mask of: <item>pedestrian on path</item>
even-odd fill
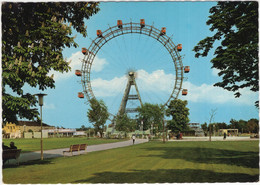
[[[135,142],[135,135],[132,135],[133,145]]]

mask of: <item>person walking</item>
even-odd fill
[[[135,142],[135,135],[132,135],[133,145]]]
[[[225,141],[226,137],[226,132],[224,132],[224,138],[223,138]]]

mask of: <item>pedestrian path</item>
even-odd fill
[[[212,136],[211,139],[211,141],[248,141],[256,140],[258,139],[253,139],[248,136],[246,137],[242,137],[244,136],[238,137],[234,136],[228,137],[224,140],[223,137],[224,136]],[[209,141],[209,136],[205,137],[183,137],[183,139],[179,140],[173,139],[167,140],[170,141],[179,141],[177,142],[182,141]]]
[[[112,143],[103,144],[93,145],[87,146],[87,152],[91,152],[105,150],[133,145],[132,139],[127,141],[118,142]],[[41,151],[34,151],[36,152],[21,153],[19,160],[20,163],[29,161],[36,160],[40,159],[41,155]],[[43,154],[43,158],[46,159],[50,158],[63,157],[63,151],[66,151],[70,149],[68,148],[63,148],[61,149],[56,149],[48,150],[44,150]],[[144,143],[149,141],[146,139],[136,139],[135,142],[135,144],[139,144]],[[15,164],[16,162],[15,160],[11,160],[10,159],[9,164]],[[66,155],[71,156],[70,152],[64,155]],[[78,155],[78,152],[74,152],[75,155]],[[82,153],[84,153],[84,151],[79,152]]]

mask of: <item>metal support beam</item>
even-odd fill
[[[124,95],[122,99],[121,104],[119,109],[118,114],[123,114],[127,112],[136,112],[136,108],[130,108],[126,109],[126,107],[128,100],[139,100],[141,107],[143,105],[141,99],[137,86],[135,79],[135,77],[136,73],[132,71],[131,70],[128,74],[128,82],[125,90]],[[134,86],[137,94],[131,95],[129,94],[132,86]]]

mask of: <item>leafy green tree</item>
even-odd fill
[[[85,127],[83,124],[81,127],[76,129],[78,131],[86,131],[91,128],[89,127]]]
[[[170,117],[171,115],[172,119],[171,120],[167,122],[167,127],[174,132],[178,131],[182,131],[188,129],[188,125],[187,125],[189,122],[190,121],[188,115],[189,117],[189,109],[186,107],[188,103],[185,99],[185,101],[178,99],[171,101],[168,107],[168,109],[166,109],[166,116]]]
[[[259,120],[255,119],[252,119],[248,120],[248,121],[246,125],[247,128],[250,133],[258,133],[259,131]]]
[[[224,122],[220,123],[216,123],[217,130],[222,129],[226,129],[228,127],[226,123]]]
[[[242,133],[243,132],[247,132],[247,125],[246,127],[247,121],[243,120],[239,120],[239,121],[232,119],[230,121],[231,124],[229,124],[229,128],[233,129],[237,129],[239,130],[237,131]]]
[[[121,131],[125,133],[125,137],[128,132],[131,132],[135,130],[136,128],[136,121],[132,119],[129,118],[127,114],[120,114],[116,116],[115,123],[116,123],[115,125],[115,129],[119,131]]]
[[[208,131],[208,127],[206,122],[203,124],[201,124],[201,127],[204,132],[207,132]]]
[[[90,108],[87,113],[88,118],[91,123],[93,124],[95,131],[99,132],[101,134],[101,138],[103,136],[104,126],[109,116],[109,114],[107,108],[105,104],[102,100],[99,100],[99,101],[94,98],[93,97],[90,101]]]
[[[211,26],[210,31],[214,32],[214,36],[207,37],[199,42],[192,50],[196,52],[195,57],[205,57],[213,47],[216,40],[221,42],[215,50],[214,57],[211,61],[212,67],[221,71],[217,74],[222,77],[222,81],[215,84],[214,85],[235,93],[235,97],[239,97],[241,94],[239,91],[244,88],[249,87],[251,91],[258,92],[259,88],[258,81],[259,83],[258,68],[258,1],[237,1],[235,2],[229,1],[219,2],[209,10],[211,14],[206,24]],[[256,101],[256,106],[258,106],[258,101]]]
[[[143,130],[147,130],[147,129],[151,128],[152,123],[155,133],[159,130],[163,129],[162,128],[162,124],[164,117],[164,107],[157,104],[144,103],[143,106],[137,108],[138,113],[138,117],[139,129],[141,126],[141,121],[143,124]]]
[[[72,34],[72,27],[85,37],[87,36],[86,27],[84,24],[84,19],[88,19],[99,11],[98,3],[94,2],[51,2],[29,3],[22,3],[4,2],[2,5],[2,96],[3,122],[16,122],[18,117],[31,120],[38,118],[39,112],[31,107],[36,106],[37,100],[30,92],[25,92],[23,88],[25,84],[43,91],[48,88],[55,88],[55,83],[51,71],[68,72],[70,69],[69,62],[63,57],[62,52],[65,47],[78,47],[77,43],[73,40],[76,38]],[[6,91],[13,91],[13,93],[9,93]]]

